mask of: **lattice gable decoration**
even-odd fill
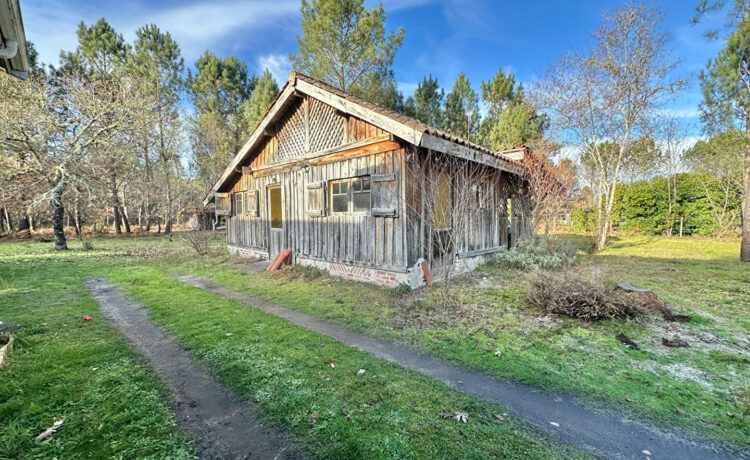
[[[267,163],[277,163],[290,161],[310,153],[320,152],[340,146],[347,142],[347,117],[329,105],[310,97],[297,97],[295,101],[290,105],[275,124],[273,129],[278,144],[271,156],[265,159]]]

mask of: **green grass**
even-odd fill
[[[239,394],[259,403],[263,414],[275,425],[287,429],[298,444],[315,457],[330,458],[498,458],[568,458],[582,455],[547,440],[528,425],[514,421],[498,424],[493,414],[503,413],[498,406],[469,397],[416,373],[385,362],[352,348],[236,302],[173,280],[159,267],[132,266],[125,270],[111,272],[112,279],[128,289],[132,296],[149,307],[152,320],[162,325],[209,367],[218,380],[235,390]],[[466,424],[440,418],[439,413],[446,412],[468,412],[469,418]],[[357,378],[358,369],[366,369],[365,374]],[[312,422],[309,417],[316,411],[319,416]],[[341,411],[347,410],[349,419]]]
[[[599,255],[583,255],[580,268],[584,276],[593,269],[602,270],[607,277],[651,288],[680,312],[693,315],[694,322],[676,325],[693,345],[685,350],[663,347],[661,337],[671,338],[676,332],[666,329],[671,325],[654,316],[641,321],[605,321],[588,324],[567,318],[550,318],[524,301],[525,276],[522,272],[487,266],[456,281],[452,301],[444,303],[437,287],[398,297],[384,288],[327,278],[310,279],[293,271],[278,275],[263,273],[249,275],[239,270],[237,260],[228,256],[212,258],[212,265],[179,257],[166,261],[165,270],[196,273],[233,288],[305,312],[333,320],[356,330],[416,345],[427,352],[488,373],[554,391],[564,391],[580,395],[585,403],[594,406],[604,405],[649,418],[662,425],[744,446],[750,446],[748,338],[750,319],[750,265],[738,262],[739,243],[735,240],[644,238],[614,238],[610,247]],[[614,338],[621,331],[641,345],[641,350],[630,350]],[[588,246],[581,237],[569,237],[584,247]],[[719,340],[719,344],[704,343],[699,336],[709,341]],[[479,280],[493,288],[479,287]]]
[[[6,324],[20,324],[13,349],[0,374],[0,458],[193,458],[193,446],[179,434],[166,406],[166,393],[158,380],[133,354],[114,328],[105,324],[96,304],[89,296],[82,282],[83,267],[79,264],[49,262],[45,264],[0,264],[0,319]],[[44,442],[35,443],[34,438],[62,416],[66,419],[58,432]],[[93,315],[94,321],[83,322],[83,315]]]
[[[168,395],[150,371],[135,357],[113,327],[108,326],[83,285],[85,276],[107,276],[149,308],[150,318],[167,329],[220,381],[243,397],[258,403],[264,422],[288,431],[295,444],[310,456],[321,458],[520,458],[580,458],[586,455],[553,441],[528,424],[508,418],[500,424],[493,415],[503,413],[501,407],[472,398],[432,380],[240,304],[178,282],[168,276],[169,271],[216,266],[220,273],[234,274],[237,259],[220,252],[203,258],[185,250],[182,243],[169,244],[164,238],[135,239],[94,239],[94,247],[101,257],[91,257],[90,251],[72,250],[61,256],[49,250],[50,243],[0,244],[0,319],[7,324],[21,323],[16,349],[0,372],[0,458],[191,458],[192,446],[179,433],[167,410]],[[47,441],[36,445],[32,439],[62,415],[66,418],[62,429]],[[467,424],[439,417],[440,412],[467,412]],[[91,323],[80,319],[85,313],[96,318]],[[366,369],[364,376],[356,377],[358,369]]]

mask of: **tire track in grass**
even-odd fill
[[[171,275],[176,279],[184,283],[234,300],[290,322],[296,325],[331,338],[370,354],[432,377],[466,393],[504,406],[515,416],[539,427],[565,442],[594,454],[617,458],[640,458],[721,459],[737,458],[732,455],[680,433],[667,431],[644,425],[612,411],[594,411],[577,404],[569,395],[544,393],[538,390],[451,365],[440,359],[426,355],[405,345],[373,338],[319,318],[232,290],[209,280],[191,275]]]
[[[174,395],[176,402],[173,406],[174,417],[185,432],[195,440],[201,458],[262,459],[288,459],[303,458],[291,446],[282,433],[262,425],[258,420],[256,406],[240,400],[230,391],[217,384],[207,373],[193,363],[187,351],[182,348],[161,329],[148,319],[147,310],[137,303],[130,300],[116,287],[104,278],[87,278],[86,285],[108,319],[121,330],[127,340],[153,367]]]

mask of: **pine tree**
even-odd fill
[[[256,79],[249,77],[245,63],[232,56],[220,58],[207,51],[196,61],[197,73],[193,79],[189,71],[187,83],[196,111],[195,117],[192,121],[191,133],[194,157],[200,179],[208,186],[212,185],[218,178],[225,166],[242,145],[247,128],[245,115],[241,108],[252,92]]]
[[[471,141],[476,140],[480,117],[478,105],[478,97],[475,91],[471,87],[470,81],[462,71],[458,77],[451,92],[448,94],[445,106],[444,121],[444,128],[452,134],[458,137]]]
[[[173,180],[174,170],[179,167],[179,158],[173,142],[169,142],[169,137],[175,136],[175,128],[179,129],[179,104],[183,82],[182,77],[184,65],[179,46],[168,32],[162,33],[156,25],[151,24],[142,27],[136,31],[135,50],[129,61],[129,72],[134,76],[135,83],[143,94],[144,99],[150,102],[152,114],[155,118],[155,125],[146,127],[144,131],[143,152],[147,178],[150,183],[153,176],[151,169],[149,153],[149,134],[153,131],[158,147],[158,161],[161,166],[165,190],[164,197],[165,231],[171,238],[173,221]],[[150,202],[150,194],[153,184],[149,183],[146,188],[147,202]],[[147,231],[150,226],[150,210],[146,209]]]
[[[483,144],[494,149],[510,148],[522,145],[529,145],[542,137],[547,121],[546,116],[538,114],[537,108],[525,97],[522,83],[516,85],[515,76],[500,69],[493,79],[482,83],[482,98],[488,109],[488,115],[482,122],[480,128],[480,137]]]
[[[385,21],[387,17],[382,6],[368,10],[363,5],[365,0],[302,0],[301,8],[302,18],[302,35],[297,37],[299,53],[289,55],[294,69],[327,83],[343,91],[360,96],[389,107],[398,109],[399,97],[391,69],[396,52],[403,42],[404,32],[400,27],[396,33],[386,34]]]
[[[264,73],[258,80],[252,95],[245,103],[243,109],[245,115],[247,130],[245,137],[248,137],[255,129],[260,122],[279,92],[279,87],[268,69],[266,69]]]
[[[414,95],[407,100],[405,108],[406,114],[415,118],[431,126],[441,128],[443,121],[443,100],[445,96],[444,90],[440,89],[438,84],[438,80],[430,75],[423,77],[423,81],[419,83]]]
[[[742,238],[740,259],[745,262],[750,262],[750,6],[745,4],[744,9],[737,12],[742,19],[737,23],[737,27],[728,37],[726,46],[717,57],[709,62],[707,70],[702,72],[700,77],[704,100],[701,106],[701,119],[706,125],[706,131],[711,134],[717,134],[727,130],[736,129],[745,134],[742,216]]]

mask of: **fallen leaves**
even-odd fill
[[[346,420],[351,420],[350,413],[344,408],[342,408],[341,413],[348,419]]]
[[[359,369],[356,375],[356,377],[360,377],[365,374],[366,370],[364,369]]]
[[[677,407],[676,410],[676,411],[679,415],[686,416],[687,416],[687,412],[681,408]]]
[[[307,422],[313,424],[316,422],[319,416],[319,412],[318,411],[314,411],[307,419]]]
[[[624,334],[621,332],[615,336],[617,339],[624,343],[632,349],[637,350],[639,349],[639,346]]]
[[[662,343],[664,346],[671,347],[689,347],[689,344],[684,340],[678,338],[676,339],[672,339],[662,338]]]

